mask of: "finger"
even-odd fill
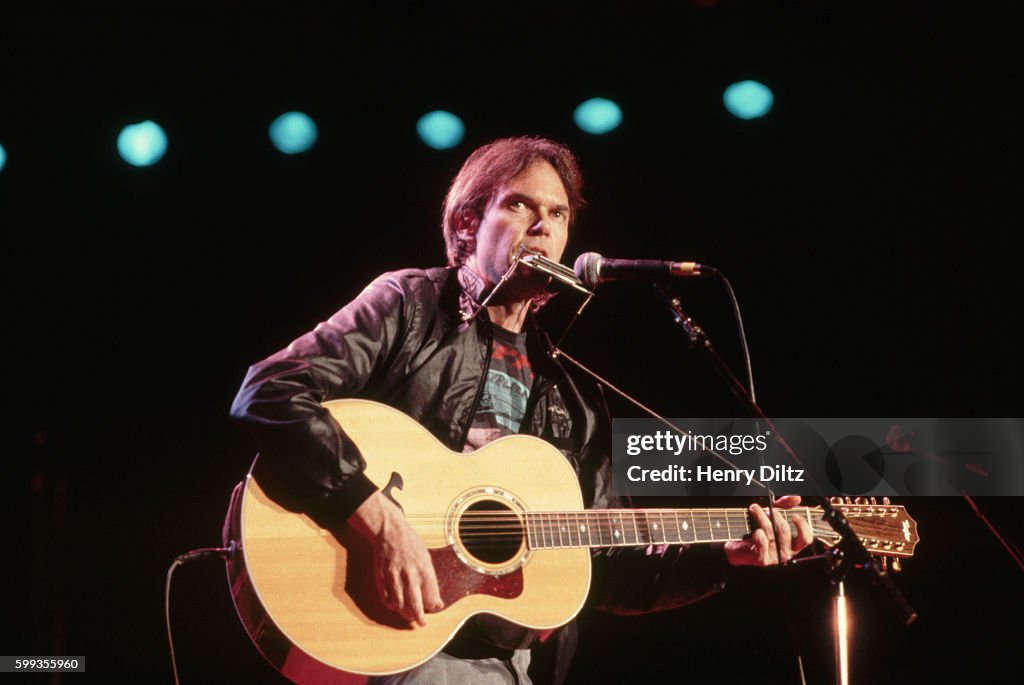
[[[400,576],[397,572],[389,572],[386,578],[387,602],[391,608],[401,613],[405,605],[405,595]]]
[[[751,505],[749,509],[754,516],[758,529],[764,533],[764,539],[771,541],[774,539],[774,534],[773,527],[769,518],[766,510],[756,503]]]
[[[812,528],[808,520],[802,516],[794,517],[794,522],[796,526],[798,533],[797,537],[793,544],[793,548],[794,552],[798,552],[808,546],[813,542],[813,533]]]
[[[755,546],[755,553],[757,557],[757,563],[762,566],[770,565],[777,562],[774,541],[769,538],[764,528],[760,528],[754,532],[751,536]]]
[[[392,604],[392,599],[383,567],[379,568],[375,574],[375,583],[378,593],[384,605],[390,607]]]
[[[436,575],[432,566],[430,566],[427,573],[424,574],[421,585],[423,594],[425,610],[429,613],[433,613],[441,611],[445,606],[440,594],[439,585]]]
[[[788,561],[793,555],[791,544],[792,534],[788,523],[780,510],[776,509],[774,516],[776,536],[778,544],[780,559],[780,564]]]
[[[418,624],[421,626],[426,626],[420,583],[420,578],[418,573],[414,572],[406,575],[406,581],[407,585],[406,592],[407,615]]]
[[[755,503],[750,505],[749,510],[753,515],[758,528],[767,532],[771,531],[771,523],[766,510],[758,504]]]
[[[801,497],[798,495],[787,495],[777,498],[774,505],[778,508],[789,509],[798,506],[801,502]]]

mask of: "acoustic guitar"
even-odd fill
[[[397,673],[419,665],[438,653],[472,614],[487,612],[532,629],[553,629],[570,621],[584,605],[591,579],[590,548],[707,543],[741,539],[756,527],[747,509],[639,509],[585,510],[576,475],[564,456],[540,438],[518,435],[501,438],[472,453],[454,453],[407,415],[374,401],[347,399],[324,403],[367,459],[366,475],[399,506],[430,552],[446,609],[428,616],[426,626],[411,625],[383,606],[376,589],[366,541],[343,530],[329,531],[271,498],[257,459],[243,486],[239,512],[237,552],[227,565],[233,599],[243,625],[260,651],[284,676],[299,683],[361,683],[366,676]],[[870,552],[894,559],[911,557],[918,539],[916,524],[900,505],[838,504]],[[810,523],[817,539],[832,545],[839,537],[821,518],[821,508],[800,507],[783,511],[789,521],[799,516]]]

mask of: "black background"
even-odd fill
[[[90,681],[117,677],[172,682],[163,619],[164,573],[175,555],[217,542],[226,499],[254,456],[251,443],[227,419],[227,409],[247,367],[327,317],[381,270],[440,264],[439,202],[468,151],[500,135],[540,134],[566,142],[580,156],[589,201],[563,261],[589,250],[612,256],[688,259],[714,264],[730,277],[743,309],[761,405],[773,416],[1020,416],[1017,279],[1011,220],[1019,206],[1019,58],[1010,3],[684,2],[569,2],[474,6],[391,0],[373,4],[371,3],[39,3],[0,11],[0,141],[9,156],[0,177],[4,310],[8,524],[3,654],[86,654]],[[921,545],[896,582],[922,618],[906,629],[859,575],[847,581],[857,619],[852,661],[855,682],[981,681],[1014,666],[1020,642],[1021,571],[963,499],[920,498],[904,502],[920,525]],[[570,678],[573,683],[651,680],[662,673],[687,682],[797,682],[794,653],[800,649],[812,683],[832,680],[827,581],[819,569],[739,572],[723,594],[679,611],[643,617],[582,616],[583,646]],[[702,358],[687,347],[644,285],[607,287],[566,339],[565,348],[667,415],[728,415],[740,411]],[[219,561],[179,569],[170,606],[183,682],[278,682],[254,651],[235,617]],[[729,301],[715,282],[685,282],[674,287],[731,366],[742,368]],[[121,126],[146,118],[160,122],[171,140],[161,164],[138,170],[119,161],[113,142]],[[271,119],[296,108],[317,120],[321,139],[310,153],[289,157],[272,150],[265,133]],[[775,108],[763,120],[739,121],[720,106],[723,87],[744,77],[762,80],[775,92]],[[454,150],[437,152],[419,143],[413,126],[420,114],[440,107],[461,115],[467,138]],[[594,138],[576,129],[570,117],[576,104],[597,94],[620,102],[626,118],[612,134]],[[1003,535],[1020,540],[1015,497],[981,502]],[[560,296],[545,314],[553,329],[564,323],[571,296]]]

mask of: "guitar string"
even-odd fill
[[[484,527],[478,532],[460,530],[460,539],[469,539],[475,550],[491,545],[507,546],[513,540],[522,540],[531,536],[535,539],[539,538],[542,542],[540,546],[624,546],[650,544],[724,541],[728,539],[743,539],[729,534],[728,538],[717,538],[717,533],[706,528],[694,531],[695,539],[686,539],[677,529],[674,535],[671,530],[662,529],[660,536],[657,530],[645,529],[642,534],[639,528],[635,530],[632,540],[628,529],[624,530],[623,538],[615,540],[613,527],[603,526],[592,526],[589,530],[579,531],[565,527],[556,528],[549,525],[538,525],[525,532],[521,526],[505,531]],[[830,527],[817,525],[812,530],[814,538],[834,538],[839,537]],[[874,536],[871,531],[862,531],[862,538],[878,540],[887,544],[898,544],[906,542],[900,539],[890,540],[883,534]],[[708,540],[696,540],[702,535],[711,535]],[[902,552],[902,548],[879,551]],[[587,545],[582,542],[585,537],[588,541]],[[573,545],[573,538],[580,542]],[[552,544],[543,544],[550,539]],[[565,539],[569,541],[569,545],[564,544]],[[606,538],[609,544],[603,544]],[[748,534],[750,529],[743,529]],[[594,543],[595,536],[599,542]]]
[[[688,509],[684,510],[662,509],[620,510],[608,509],[610,510],[530,510],[526,512],[518,512],[513,510],[499,511],[465,511],[460,514],[460,518],[520,518],[524,515],[529,516],[578,516],[597,517],[620,516],[627,518],[635,516],[649,516],[653,515],[679,517],[709,516],[708,512],[720,512],[724,510],[698,510]],[[847,513],[846,518],[878,519],[883,520],[887,518],[898,519],[899,515],[895,513]],[[750,518],[754,515],[746,510],[734,510],[716,514],[714,518]],[[447,519],[451,515],[446,513],[432,514],[413,514],[406,517],[410,519]],[[791,520],[795,518],[807,518],[807,512],[800,511],[790,514],[788,509],[784,516]]]
[[[573,536],[581,540],[584,535],[592,540],[595,535],[601,540],[606,537],[613,542],[616,526],[609,516],[624,516],[628,525],[619,527],[626,540],[610,544],[632,544],[629,540],[628,519],[640,512],[647,521],[640,524],[645,530],[642,536],[634,519],[633,539],[638,542],[668,542],[669,537],[680,542],[694,542],[684,538],[679,526],[678,513],[683,510],[683,518],[694,515],[707,516],[709,511],[716,511],[716,521],[725,520],[729,537],[733,526],[747,534],[751,532],[752,514],[746,510],[691,510],[647,509],[642,512],[606,510],[602,511],[556,512],[532,511],[527,514],[528,519],[525,531],[521,515],[516,512],[463,512],[463,519],[473,519],[470,524],[459,525],[460,538],[478,538],[472,541],[475,547],[480,547],[479,539],[507,538],[520,539],[531,534],[544,538],[559,537],[559,543],[567,537],[571,540]],[[859,531],[862,537],[870,539],[883,539],[892,522],[879,519],[899,517],[897,510],[889,514],[870,511],[848,512],[848,518],[873,519]],[[817,537],[838,537],[831,527],[812,519],[812,534]],[[793,527],[793,519],[802,518],[821,509],[802,508],[783,512],[788,523]],[[711,535],[711,542],[716,536],[709,523],[691,521],[695,538],[701,535]],[[419,515],[411,518],[447,521],[447,516]],[[578,529],[565,523],[579,524],[581,515],[589,528]],[[656,525],[650,526],[651,518],[660,518],[662,523],[660,536]],[[499,539],[496,544],[507,545],[508,541]],[[888,542],[900,543],[905,540],[898,540]],[[666,514],[670,520],[666,526]],[[675,527],[670,523],[675,518]]]

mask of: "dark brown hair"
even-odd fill
[[[545,138],[525,136],[496,140],[480,147],[470,154],[452,183],[443,203],[442,224],[449,266],[460,266],[473,249],[472,244],[457,235],[461,220],[470,215],[479,220],[492,196],[505,183],[526,170],[537,160],[549,162],[560,177],[569,199],[570,225],[575,219],[578,211],[585,203],[582,194],[582,178],[576,158],[566,146]]]

